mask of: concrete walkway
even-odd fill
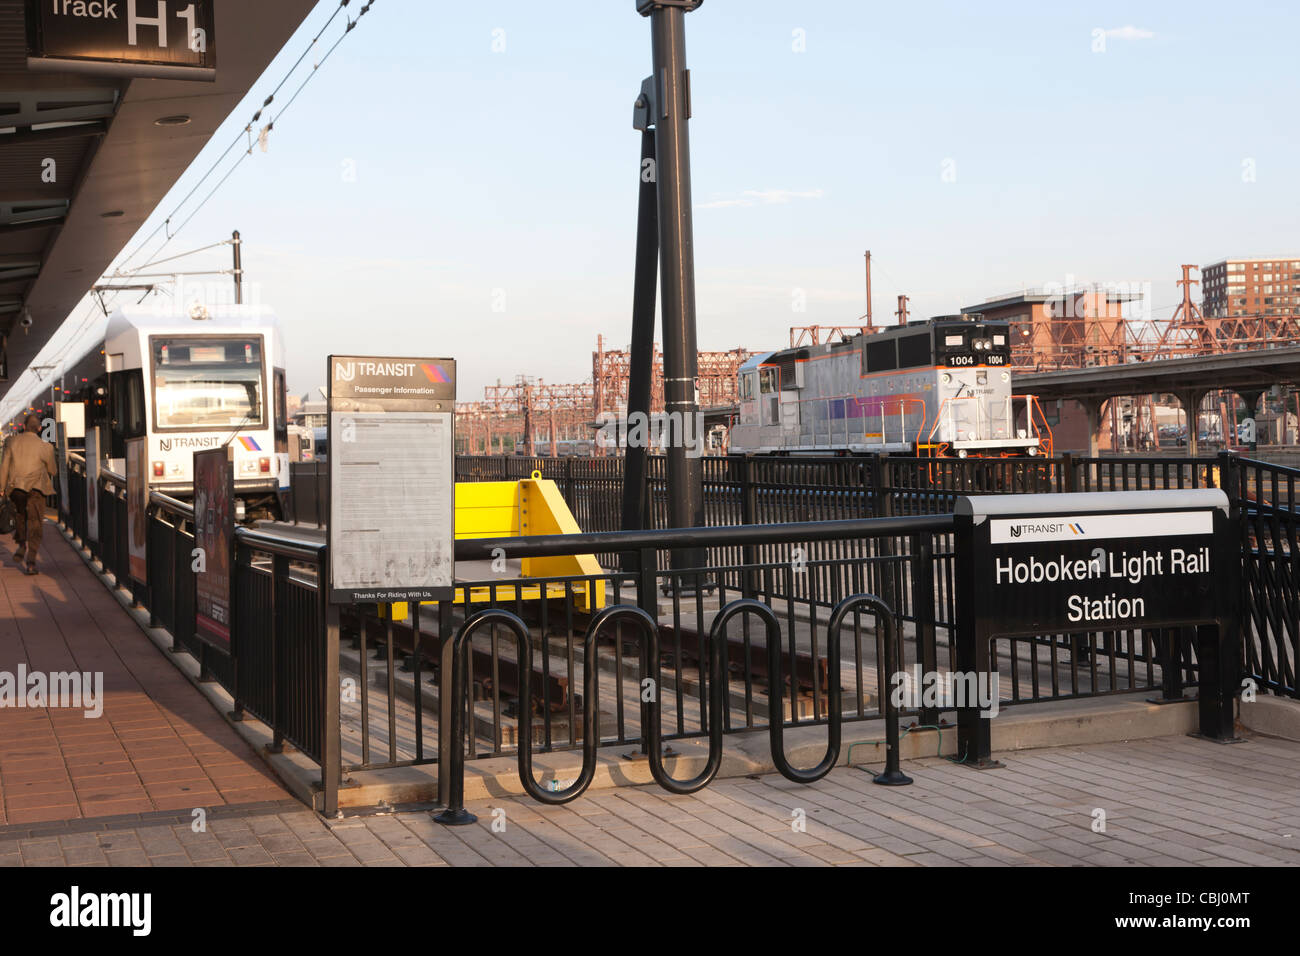
[[[0,680],[20,673],[85,672],[102,674],[104,699],[102,716],[87,718],[82,708],[48,706],[16,707],[11,700],[0,707],[0,827],[124,815],[127,823],[143,814],[287,800],[288,796],[261,761],[173,664],[154,646],[52,525],[45,530],[38,576],[25,576],[13,561],[9,537],[0,541]]]
[[[1006,754],[1006,769],[978,773],[938,757],[908,762],[903,769],[916,779],[913,787],[877,787],[864,769],[840,768],[812,787],[795,786],[777,775],[721,780],[694,796],[674,797],[654,786],[592,792],[564,807],[543,807],[519,797],[471,803],[480,820],[473,827],[443,828],[424,810],[354,817],[327,822],[299,805],[284,803],[213,811],[200,833],[185,816],[174,814],[128,822],[85,821],[0,828],[0,865],[295,865],[316,866],[569,865],[1140,866],[1300,865],[1300,743],[1256,736],[1239,745],[1223,746],[1180,736]]]

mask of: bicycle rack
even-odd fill
[[[544,790],[532,777],[531,669],[532,641],[526,624],[514,614],[502,609],[485,609],[466,618],[452,639],[450,727],[443,767],[448,775],[447,806],[434,820],[445,825],[472,825],[478,818],[464,808],[464,747],[469,655],[465,653],[474,634],[484,625],[505,625],[515,637],[519,662],[520,727],[517,758],[520,782],[528,796],[549,806],[567,803],[582,795],[593,780],[598,759],[599,669],[595,664],[598,640],[611,623],[628,618],[640,633],[642,680],[653,674],[654,694],[641,702],[643,734],[652,777],[664,790],[684,796],[701,790],[715,778],[721,764],[726,713],[726,625],[735,617],[751,613],[762,619],[766,631],[769,677],[769,734],[774,765],[783,776],[796,783],[810,784],[824,777],[838,762],[842,742],[841,631],[846,617],[865,608],[875,613],[880,656],[886,676],[897,671],[893,612],[883,600],[869,593],[846,597],[833,609],[827,632],[828,679],[828,741],[824,758],[808,771],[791,766],[784,752],[783,696],[780,621],[770,607],[753,599],[738,599],[727,604],[714,619],[709,632],[708,699],[705,717],[709,738],[708,757],[702,771],[685,782],[671,777],[663,766],[660,719],[658,626],[648,613],[632,605],[617,605],[604,609],[593,618],[583,639],[585,661],[582,768],[576,780],[560,792]],[[887,752],[885,771],[873,780],[882,785],[905,785],[914,782],[900,771],[898,712],[891,695],[884,692]]]
[[[874,612],[878,623],[883,667],[886,674],[896,673],[894,621],[892,611],[883,600],[871,594],[858,594],[845,598],[833,609],[827,631],[828,684],[827,691],[827,717],[828,739],[825,755],[815,767],[805,770],[793,767],[786,757],[784,743],[782,660],[780,622],[769,606],[750,599],[737,600],[727,605],[715,620],[715,629],[741,613],[754,613],[763,620],[766,630],[768,661],[769,730],[770,748],[774,764],[782,775],[794,783],[811,784],[827,775],[838,762],[842,741],[842,703],[840,647],[842,626],[849,615],[865,608]],[[885,771],[872,779],[883,785],[906,785],[914,782],[900,770],[898,714],[891,695],[885,694],[885,709],[887,754]]]
[[[519,749],[520,774],[531,783],[531,639],[526,625],[514,614],[504,610],[488,608],[473,614],[464,621],[453,637],[450,662],[451,669],[451,698],[448,746],[440,750],[440,774],[445,771],[449,776],[447,807],[433,819],[440,824],[454,826],[476,823],[477,817],[464,808],[464,766],[465,714],[467,708],[468,666],[469,655],[464,653],[475,631],[486,623],[503,624],[513,632],[516,638],[519,669],[518,685],[521,732],[528,734],[527,746],[522,740]]]
[[[727,675],[724,625],[723,610],[715,619],[709,634],[708,706],[706,715],[709,739],[708,755],[704,769],[689,781],[679,781],[670,776],[663,767],[660,740],[661,735],[658,694],[660,670],[658,650],[657,627],[648,614],[644,615],[654,634],[651,644],[655,694],[649,726],[644,734],[647,741],[648,757],[652,775],[660,786],[674,794],[684,795],[700,791],[713,780],[721,766],[726,707]],[[704,681],[703,666],[699,678]]]
[[[882,663],[887,685],[898,671],[895,617],[889,605],[879,597],[869,594],[860,594],[844,599],[833,611],[829,628],[828,643],[833,639],[838,646],[839,630],[848,614],[864,606],[874,610],[877,622],[876,633],[879,650],[878,658]],[[882,687],[880,691],[884,706],[886,741],[886,771],[873,777],[873,783],[889,786],[910,785],[914,780],[901,772],[899,717],[893,694],[887,687]]]
[[[648,673],[647,661],[658,657],[657,627],[645,611],[635,606],[615,605],[604,609],[592,619],[583,640],[584,658],[584,696],[582,768],[578,777],[569,787],[559,791],[548,791],[541,788],[533,778],[531,765],[532,731],[531,721],[520,728],[519,753],[519,771],[521,783],[528,794],[540,802],[555,805],[570,802],[585,792],[594,777],[597,762],[599,701],[599,668],[596,664],[597,641],[610,622],[630,617],[641,632],[642,676]],[[642,726],[658,729],[659,707],[657,693],[653,701],[642,700]]]
[[[765,624],[768,659],[768,698],[770,751],[776,769],[786,778],[795,783],[810,784],[824,777],[837,764],[841,747],[842,706],[839,625],[844,601],[836,608],[828,634],[827,650],[828,664],[828,742],[825,756],[813,769],[799,770],[789,763],[784,746],[784,683],[782,675],[782,654],[780,621],[770,607],[752,599],[733,601],[719,614],[715,623],[743,613],[755,613]]]

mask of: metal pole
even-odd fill
[[[873,330],[872,307],[871,282],[871,253],[869,249],[865,253],[866,293],[866,326],[869,332]]]
[[[233,259],[233,272],[236,304],[242,304],[242,274],[241,241],[240,232],[237,230],[232,233]]]
[[[654,357],[654,328],[656,297],[656,272],[658,264],[658,223],[655,166],[655,137],[653,131],[643,127],[641,155],[637,237],[634,281],[632,330],[627,407],[628,434],[633,423],[641,421],[647,435],[651,404]],[[625,453],[621,530],[647,530],[646,489],[647,451],[644,442],[628,443]],[[644,93],[638,100],[637,117],[650,117],[648,98]],[[624,556],[623,570],[634,570],[637,554],[630,552]]]
[[[525,434],[524,439],[526,454],[530,457],[534,457],[536,453],[535,447],[532,399],[532,390],[530,385],[524,385],[524,426]]]
[[[671,437],[667,451],[668,521],[674,528],[703,526],[702,466],[697,454],[688,455],[687,441],[697,442],[698,399],[696,394],[698,365],[688,124],[690,113],[690,82],[685,57],[684,14],[698,7],[703,0],[637,0],[637,12],[651,19],[654,100],[652,117],[655,133],[658,206],[664,366],[664,408],[668,422],[680,421],[680,431]],[[671,565],[676,569],[704,565],[703,551],[674,552]]]

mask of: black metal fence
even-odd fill
[[[289,513],[286,517],[293,522],[323,527],[327,523],[328,493],[328,461],[311,461],[290,463],[290,492],[285,498]]]
[[[500,546],[509,558],[540,551],[631,555],[595,574],[520,579],[506,569],[491,579],[458,582],[458,601],[413,608],[406,620],[392,620],[392,608],[362,606],[345,614],[347,643],[340,648],[337,612],[325,603],[319,583],[327,574],[325,546],[249,528],[238,529],[233,604],[236,655],[231,656],[197,638],[194,624],[193,517],[191,506],[155,493],[149,505],[147,582],[130,586],[125,481],[103,473],[97,491],[98,536],[88,535],[86,509],[69,505],[63,519],[117,580],[199,661],[205,678],[218,680],[245,710],[322,766],[323,807],[333,810],[344,771],[440,761],[451,706],[448,650],[471,612],[506,610],[528,630],[527,658],[496,640],[499,621],[465,641],[464,747],[468,758],[514,753],[530,737],[538,751],[584,749],[589,732],[601,743],[639,748],[647,738],[643,666],[654,667],[664,742],[712,735],[712,695],[721,688],[724,732],[820,725],[882,717],[902,675],[956,670],[952,501],[958,494],[1081,491],[1222,486],[1242,519],[1244,672],[1265,691],[1295,697],[1300,615],[1300,548],[1297,544],[1297,471],[1223,455],[1216,459],[1069,459],[973,462],[870,458],[808,459],[705,458],[707,529],[651,530],[643,545],[629,552],[607,535],[621,510],[621,460],[459,458],[458,480],[512,480],[539,471],[556,479],[588,535],[456,542],[459,560],[485,560]],[[993,649],[1004,705],[1141,691],[1176,697],[1198,680],[1195,652],[1185,635],[1131,629],[1000,640]],[[642,662],[634,629],[623,617],[611,624],[608,642],[586,641],[600,610],[609,607],[638,608],[657,623],[658,661]],[[728,617],[721,636],[723,680],[712,674],[713,624],[735,600],[759,601],[779,624],[779,674],[768,655],[766,618],[754,609]],[[832,612],[842,601],[873,594],[889,609],[888,628],[861,608],[844,619],[832,642]],[[904,694],[899,712],[919,725],[938,726],[948,708],[945,698],[912,700]],[[314,466],[293,500],[323,518],[325,469]],[[656,523],[664,521],[662,462],[652,458],[647,489]],[[704,553],[707,567],[669,571],[672,552]],[[85,469],[74,465],[68,477],[71,499],[85,498]]]
[[[956,496],[975,493],[1036,493],[1067,490],[1072,459],[906,459],[879,455],[846,457],[775,457],[734,455],[701,457],[706,526],[721,526],[750,523],[814,521],[898,515],[949,513]],[[556,482],[580,527],[590,532],[620,530],[624,458],[549,458],[518,456],[457,456],[456,481],[508,481],[529,478],[535,473]],[[645,495],[652,529],[667,527],[667,459],[652,455],[647,460]]]

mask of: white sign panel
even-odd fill
[[[990,522],[991,544],[1006,544],[1122,538],[1134,538],[1208,534],[1213,532],[1212,516],[1207,512],[1173,512],[1169,513],[1123,514],[1095,514],[1083,516],[1054,515],[1035,518],[995,519]]]
[[[454,360],[445,358],[331,357],[329,361],[330,590],[333,603],[387,603],[395,601],[450,599],[454,584]]]

